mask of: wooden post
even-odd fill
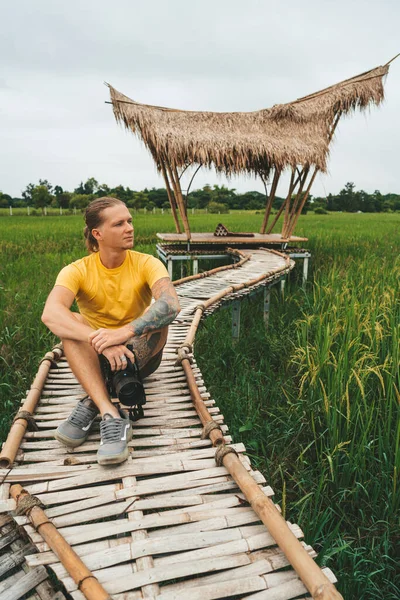
[[[319,170],[318,167],[315,167],[313,175],[312,175],[310,180],[303,198],[298,208],[297,212],[294,216],[293,220],[288,229],[288,236],[290,237],[292,234],[295,228],[300,215],[305,204],[308,198],[311,187]]]
[[[166,171],[165,166],[163,162],[161,162],[161,168],[165,183],[168,197],[177,233],[181,233],[181,230],[179,221],[176,210],[176,205],[174,196],[172,192]]]
[[[302,284],[304,288],[306,284],[308,277],[308,270],[309,258],[307,257],[306,256],[303,260],[303,269]]]
[[[283,233],[283,237],[290,237],[291,233],[291,224],[293,221],[299,201],[301,201],[301,196],[309,171],[310,167],[307,167],[302,170],[300,178],[299,188],[292,206],[286,227]]]
[[[267,232],[269,235],[273,229],[278,220],[287,204],[288,200],[290,204],[290,201],[291,195],[299,180],[299,178],[293,183],[293,179],[294,169],[292,172],[291,183],[289,187],[289,192],[285,202],[283,202],[283,203],[275,217],[275,218],[272,224],[269,228]]]
[[[237,341],[240,335],[240,323],[241,305],[240,300],[234,300],[232,304],[232,336],[235,341]]]
[[[263,314],[264,324],[266,329],[268,329],[269,324],[270,312],[270,302],[271,292],[269,287],[265,287],[264,290]]]
[[[171,280],[173,279],[173,262],[171,258],[168,258],[167,265],[168,272]]]
[[[187,238],[189,241],[190,237],[190,230],[183,204],[183,201],[179,186],[179,182],[177,174],[175,168],[176,177],[176,181],[174,175],[174,174],[168,162],[166,160],[166,168],[173,187],[175,199],[176,199],[178,207]]]
[[[190,240],[191,235],[189,223],[187,215],[187,211],[184,199],[182,193],[178,172],[176,167],[174,166],[172,170],[174,178],[176,189],[176,193],[179,204],[181,208],[181,216],[186,235],[188,240]]]
[[[275,171],[269,196],[268,197],[266,184],[263,178],[261,177],[265,187],[266,193],[267,198],[266,203],[264,216],[261,228],[260,229],[260,234],[265,234],[266,229],[271,211],[274,198],[275,198],[277,186],[280,178],[281,172],[280,170],[275,170]]]
[[[285,207],[284,220],[281,232],[283,238],[284,234],[285,230],[286,230],[290,212],[290,208],[292,196],[294,189],[297,184],[297,182],[301,180],[301,172],[299,175],[295,184],[295,172],[296,174],[295,168],[292,167],[292,172],[289,186],[289,190],[288,195],[286,199]]]
[[[319,170],[319,168],[315,167],[313,175],[312,175],[306,191],[298,209],[296,214],[294,214],[288,227],[288,237],[290,237],[293,233],[297,224],[299,217],[308,198],[312,185]],[[340,119],[342,115],[342,111],[338,111],[335,116],[332,125],[331,129],[328,136],[328,145],[332,139],[337,126]]]

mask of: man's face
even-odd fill
[[[127,207],[123,204],[118,204],[105,209],[102,213],[103,223],[96,229],[92,231],[99,243],[99,247],[118,250],[125,250],[133,248],[134,238],[134,230],[132,222],[132,218]],[[96,236],[93,232],[98,232]]]

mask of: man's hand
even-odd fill
[[[133,329],[128,325],[117,329],[109,329],[101,328],[92,332],[89,336],[88,341],[98,354],[104,354],[104,350],[111,347],[126,343],[133,335]]]
[[[112,371],[117,371],[124,370],[127,365],[127,361],[123,357],[129,358],[132,363],[134,362],[134,355],[126,346],[122,345],[116,345],[105,349],[102,353],[108,360],[110,364]]]

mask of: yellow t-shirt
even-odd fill
[[[127,251],[126,257],[122,265],[113,269],[106,268],[101,262],[99,253],[95,252],[66,266],[60,271],[55,284],[65,287],[74,293],[80,313],[95,330],[102,327],[111,329],[124,326],[140,316],[150,304],[152,299],[151,288],[159,279],[170,276],[162,262],[153,256],[133,251]]]

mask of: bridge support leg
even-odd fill
[[[302,285],[305,286],[307,282],[308,277],[308,273],[309,259],[307,256],[303,261],[303,268]]]
[[[281,296],[284,297],[285,287],[286,282],[286,278],[282,278],[280,282],[280,286]]]
[[[239,300],[234,300],[232,304],[232,336],[234,340],[238,340],[240,333],[240,320],[241,304]]]
[[[194,258],[196,259],[193,259],[193,275],[198,274],[198,259]]]
[[[167,267],[169,275],[171,280],[173,280],[173,262],[171,258],[168,258],[167,263]]]
[[[269,288],[265,286],[264,291],[264,295],[263,312],[263,316],[265,328],[267,329],[269,325],[270,309],[270,299],[271,293]]]

